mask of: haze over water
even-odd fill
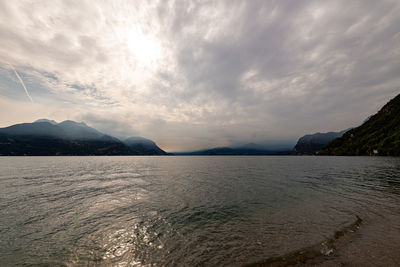
[[[345,261],[350,264],[372,264],[362,256],[379,257],[382,264],[395,265],[399,257],[396,253],[400,244],[400,158],[348,157],[172,157],[38,157],[0,158],[0,266],[45,264],[53,266],[150,265],[221,265],[238,266],[254,263],[320,242],[328,238],[337,230],[353,222],[357,215],[363,219],[363,223],[352,241],[357,247],[348,247],[355,257],[342,253],[339,246],[334,260]]]

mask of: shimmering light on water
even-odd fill
[[[367,221],[384,223],[393,230],[400,233],[400,226],[392,222],[400,221],[400,159],[390,158],[344,157],[17,157],[1,157],[0,162],[0,265],[37,264],[79,266],[113,265],[118,266],[137,266],[156,263],[163,265],[240,265],[257,262],[324,240],[336,230],[352,222],[356,214]],[[391,233],[380,232],[375,238],[379,244]]]

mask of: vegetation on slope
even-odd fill
[[[326,146],[319,154],[324,155],[370,155],[393,156],[400,156],[400,94],[399,94],[385,105],[381,110],[362,125],[347,132],[340,138],[335,139]]]

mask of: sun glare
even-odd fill
[[[151,36],[147,36],[141,33],[134,31],[129,31],[126,35],[126,45],[130,53],[139,65],[143,65],[144,67],[148,67],[153,66],[157,64],[157,60],[161,57],[161,47],[157,39]]]

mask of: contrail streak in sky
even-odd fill
[[[22,79],[16,70],[11,63],[7,62],[11,67],[13,70],[15,74],[19,80],[24,89],[26,94],[32,103],[34,102],[27,89]]]

